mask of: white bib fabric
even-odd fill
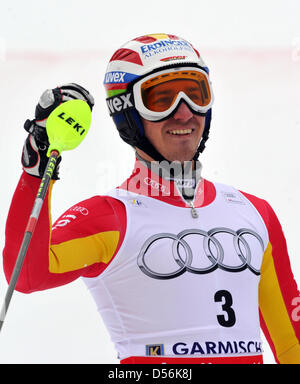
[[[193,217],[190,208],[178,207],[153,198],[118,189],[108,194],[123,202],[126,206],[127,220],[126,234],[120,249],[108,267],[97,278],[83,278],[95,301],[121,359],[134,356],[160,355],[177,357],[234,356],[262,354],[260,334],[258,295],[258,288],[262,259],[269,240],[267,230],[261,217],[252,204],[238,191],[232,187],[215,183],[216,199],[210,204],[196,209],[198,217]]]

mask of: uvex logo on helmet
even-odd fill
[[[135,107],[132,98],[132,93],[128,93],[126,94],[118,95],[107,99],[107,104],[109,109],[110,115],[121,112],[127,109]]]

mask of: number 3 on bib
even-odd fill
[[[222,304],[222,309],[225,313],[226,311],[227,316],[221,315],[217,315],[217,319],[220,325],[224,327],[233,327],[236,322],[236,318],[234,310],[232,309],[233,299],[232,301],[232,296],[230,292],[225,290],[220,290],[215,293],[214,297],[214,301],[217,302],[221,302]]]

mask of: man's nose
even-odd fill
[[[193,114],[185,102],[181,102],[177,110],[173,116],[175,120],[182,120],[180,121],[185,122],[187,121],[193,117]]]

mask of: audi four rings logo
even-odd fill
[[[138,256],[137,263],[142,272],[152,278],[165,280],[175,278],[187,271],[196,274],[206,274],[212,272],[218,268],[230,272],[240,272],[248,268],[252,272],[256,275],[260,275],[260,269],[255,268],[252,264],[252,255],[250,246],[244,235],[249,235],[257,239],[264,253],[264,244],[262,238],[255,232],[249,229],[242,228],[236,231],[227,228],[221,227],[212,229],[207,232],[199,229],[193,229],[185,230],[177,234],[167,233],[161,233],[151,236],[143,245]],[[173,240],[171,252],[173,257],[178,266],[177,270],[167,273],[162,273],[152,270],[146,262],[146,255],[150,248],[154,243],[162,241],[164,239],[169,239]],[[196,235],[203,238],[202,246],[210,265],[205,267],[196,267],[192,265],[194,256],[191,247],[185,239],[188,235]],[[224,263],[225,251],[220,241],[214,236],[218,234],[227,234],[232,236],[233,244],[236,255],[239,261],[239,265],[228,265]],[[179,253],[180,246],[184,251],[184,257]]]

